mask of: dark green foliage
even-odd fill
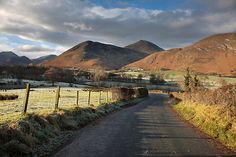
[[[191,72],[189,68],[187,68],[186,71],[186,73],[184,77],[184,89],[187,93],[188,92],[199,90],[198,89],[200,86],[200,82],[196,73],[195,75],[194,73],[194,76],[192,76],[193,74],[191,74]]]
[[[190,91],[191,90],[190,85],[192,78],[192,77],[190,73],[190,69],[188,67],[186,70],[186,75],[184,77],[184,83],[185,91]]]
[[[195,74],[191,83],[191,86],[192,90],[197,90],[200,86],[200,82],[197,76],[197,74]]]

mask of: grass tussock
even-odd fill
[[[62,109],[55,112],[51,110],[47,110],[39,112],[36,114],[29,114],[24,116],[20,116],[16,119],[9,121],[5,121],[5,123],[0,124],[0,156],[45,156],[49,154],[63,143],[69,139],[73,136],[73,132],[78,130],[81,127],[95,120],[121,108],[125,105],[136,103],[142,99],[134,99],[134,100],[119,102],[115,104],[104,104],[100,106],[95,107],[79,108]]]

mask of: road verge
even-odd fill
[[[0,156],[8,157],[9,156],[46,156],[50,155],[50,154],[64,143],[71,139],[76,132],[82,127],[94,121],[111,113],[119,110],[125,107],[136,104],[145,98],[137,98],[130,100],[126,101],[122,101],[115,103],[110,103],[101,105],[97,107],[92,107],[80,108],[62,109],[56,112],[51,111],[45,112],[46,111],[33,114],[29,114],[20,117],[16,120],[9,123],[1,124],[0,127]]]

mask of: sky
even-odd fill
[[[1,19],[0,26],[0,51],[12,51],[21,56],[24,55],[30,58],[34,58],[51,54],[61,54],[66,50],[84,41],[91,40],[121,46],[125,46],[140,40],[147,40],[152,42],[163,48],[167,49],[186,46],[203,38],[214,34],[232,32],[236,32],[236,0],[0,0],[0,15]]]

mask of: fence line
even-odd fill
[[[25,114],[27,113],[28,103],[30,95],[30,84],[27,84],[25,91],[25,95],[23,105],[24,107],[22,113]],[[92,92],[99,93],[98,99],[98,103],[99,105],[102,104],[102,90],[98,91],[94,91],[90,89],[84,91],[88,91],[87,105],[90,106],[91,106],[91,96]],[[55,103],[55,105],[54,110],[58,110],[60,105],[59,106],[59,101],[61,97],[61,89],[59,85],[56,90]],[[76,106],[79,107],[80,90],[76,90]],[[106,103],[110,102],[109,101],[109,97],[108,95],[109,91],[107,89],[106,94]],[[111,101],[113,101],[113,98],[111,98]]]
[[[25,114],[30,112],[31,113],[44,110],[58,110],[59,108],[63,109],[74,107],[97,106],[104,103],[114,102],[122,100],[129,100],[133,98],[137,98],[147,96],[147,89],[135,88],[119,88],[101,89],[87,89],[83,90],[76,88],[62,88],[58,87],[54,88],[31,88],[29,83],[22,93],[22,89],[19,89],[7,91],[3,91],[5,95],[9,94],[13,95],[17,95],[18,98],[13,100],[0,101],[0,116],[15,113],[19,113]]]

